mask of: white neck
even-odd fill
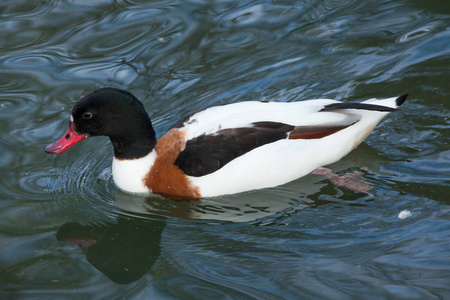
[[[126,192],[135,193],[143,193],[148,194],[151,192],[144,184],[143,180],[149,171],[153,164],[155,160],[157,152],[153,151],[144,157],[136,159],[125,159],[121,160],[114,157],[112,165],[112,172],[115,185]]]

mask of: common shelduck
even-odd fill
[[[284,103],[251,101],[211,107],[192,114],[174,124],[158,141],[149,117],[140,101],[128,91],[112,88],[101,88],[80,99],[72,109],[68,130],[61,139],[45,148],[46,153],[59,154],[87,137],[104,135],[109,137],[114,148],[112,171],[115,185],[126,192],[145,194],[153,193],[174,197],[201,198],[236,193],[281,185],[303,176],[322,166],[336,162],[360,144],[370,133],[383,117],[401,105],[407,99],[407,94],[387,99],[371,99],[358,103],[321,99]]]

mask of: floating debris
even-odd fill
[[[412,216],[412,213],[408,210],[403,210],[398,214],[398,218],[401,219],[405,219]]]

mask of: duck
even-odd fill
[[[360,102],[345,102],[329,99],[318,99],[290,102],[247,101],[209,107],[189,115],[174,124],[158,140],[145,106],[130,92],[115,88],[108,87],[98,89],[81,98],[72,108],[68,129],[60,139],[44,148],[46,153],[59,154],[85,139],[96,136],[108,136],[113,147],[112,174],[114,183],[119,189],[129,193],[146,195],[153,194],[177,198],[195,199],[240,193],[253,190],[279,186],[302,177],[321,167],[331,164],[341,159],[363,142],[385,115],[395,110],[405,102],[408,94],[395,97],[380,99],[373,98]]]

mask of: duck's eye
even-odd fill
[[[86,112],[82,115],[84,119],[91,119],[93,115],[91,114],[93,113],[87,112]]]

